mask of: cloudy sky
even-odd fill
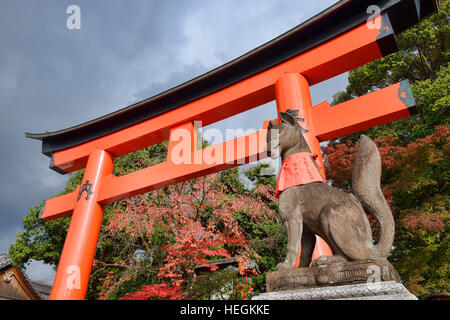
[[[24,134],[58,130],[90,120],[147,98],[202,74],[243,54],[283,33],[330,6],[336,1],[330,0],[130,0],[42,0],[38,1],[3,0],[0,5],[0,152],[0,253],[7,251],[16,234],[22,230],[22,220],[29,208],[59,192],[68,178],[48,169],[49,159],[41,153],[41,142],[24,138]],[[261,128],[263,120],[276,118],[275,103],[270,103],[211,126],[218,128]],[[347,82],[345,74],[311,87],[313,104],[331,99],[333,93],[345,88]],[[52,283],[54,274],[52,269],[41,263],[34,263],[26,269],[31,279]],[[81,29],[70,30],[66,27],[67,7],[74,4],[81,8]]]

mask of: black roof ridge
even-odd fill
[[[120,108],[120,109],[105,115],[67,128],[50,132],[47,131],[43,133],[26,133],[26,137],[39,140],[46,137],[49,137],[60,134],[72,129],[76,129],[83,126],[96,123],[100,120],[125,112],[133,108],[152,100],[154,100],[161,96],[169,94],[177,89],[185,87],[191,83],[202,79],[208,75],[215,73],[241,60],[255,52],[271,45],[271,43],[286,36],[300,28],[304,25],[307,25],[311,20],[315,20],[317,16],[319,16],[333,9],[339,3],[345,3],[353,0],[341,0],[332,6],[326,9],[295,27],[287,31],[275,38],[228,62],[209,71],[190,80],[184,82],[176,86],[146,99],[137,102],[126,107]]]
[[[372,15],[366,12],[369,5],[379,5],[382,14],[387,12],[395,33],[400,32],[436,11],[438,7],[437,0],[340,0],[331,6],[288,31],[231,61],[206,73],[147,99],[138,102],[101,117],[64,129],[51,132],[37,133],[24,133],[27,138],[42,140],[42,153],[50,157],[53,152],[75,146],[136,124],[182,106],[212,93],[216,92],[301,54],[361,24]]]

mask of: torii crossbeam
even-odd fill
[[[50,299],[84,299],[86,292],[103,214],[103,205],[184,181],[265,158],[267,120],[259,131],[200,150],[196,146],[197,121],[202,121],[202,125],[208,125],[276,99],[278,111],[293,112],[298,117],[311,150],[318,155],[319,168],[325,178],[319,142],[338,137],[409,116],[415,112],[415,102],[407,80],[335,106],[323,102],[315,106],[311,105],[309,86],[328,79],[396,51],[395,34],[409,27],[437,10],[437,2],[433,0],[393,0],[365,1],[343,0],[283,35],[229,63],[206,74],[156,96],[95,120],[68,129],[42,134],[25,134],[30,138],[42,140],[42,152],[51,157],[50,168],[63,174],[86,168],[81,185],[72,193],[46,200],[40,217],[46,221],[66,216],[72,216],[53,286]],[[119,177],[113,176],[114,158],[169,139],[168,161]],[[190,134],[190,151],[188,163],[178,163],[170,156],[180,140],[176,133],[179,128]],[[323,240],[316,247],[315,256],[332,253]],[[373,17],[367,8],[372,5],[378,6],[381,15]],[[206,161],[206,154],[216,154],[214,161]]]

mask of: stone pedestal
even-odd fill
[[[361,261],[356,261],[319,265],[309,268],[301,268],[292,270],[269,272],[266,276],[267,293],[264,293],[253,298],[255,300],[333,300],[337,299],[364,300],[418,300],[400,282],[400,278],[398,273],[387,260],[383,261],[375,260],[365,260]]]
[[[308,268],[301,268],[284,271],[267,272],[266,278],[267,292],[321,287],[336,286],[363,283],[369,283],[385,281],[391,281],[400,282],[400,278],[397,272],[388,261],[369,260],[356,261],[337,263]]]
[[[394,281],[381,281],[383,282],[369,283],[364,283],[348,285],[335,286],[304,289],[270,292],[261,294],[252,298],[252,300],[419,300],[415,296],[410,293],[403,285]]]

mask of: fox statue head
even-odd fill
[[[293,116],[285,112],[280,112],[281,123],[278,124],[273,121],[270,121],[267,129],[267,154],[273,159],[277,159],[280,155],[283,159],[289,155],[298,152],[311,152],[306,141],[302,134],[300,126]]]

